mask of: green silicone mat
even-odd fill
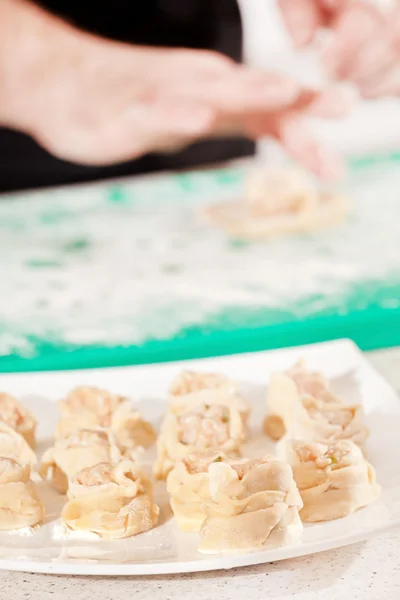
[[[342,187],[353,203],[348,221],[328,231],[253,244],[228,240],[222,233],[210,229],[198,216],[202,206],[217,199],[227,199],[240,195],[245,165],[180,174],[169,174],[1,197],[0,206],[0,372],[64,369],[150,363],[289,346],[345,337],[352,338],[363,350],[400,345],[400,163],[398,154],[379,157],[363,157],[350,161],[349,174]]]

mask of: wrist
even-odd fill
[[[7,126],[30,133],[40,102],[41,90],[45,86],[49,69],[56,59],[55,55],[65,44],[66,39],[71,45],[71,38],[82,34],[44,10],[26,0],[0,0],[0,125]]]

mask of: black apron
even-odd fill
[[[40,5],[67,20],[78,27],[108,38],[135,44],[159,46],[213,49],[225,54],[237,61],[241,61],[242,49],[242,30],[239,10],[235,0],[113,0],[107,4],[92,0],[42,0]],[[254,145],[251,141],[240,138],[234,138],[202,141],[174,154],[151,154],[136,160],[105,167],[83,166],[60,160],[52,156],[26,135],[0,127],[0,191],[6,191],[79,182],[149,172],[166,169],[180,169],[249,155],[254,152]]]

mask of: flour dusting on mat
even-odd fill
[[[240,171],[206,172],[173,177],[165,176],[128,182],[88,186],[3,198],[0,204],[0,265],[2,277],[2,292],[0,296],[0,355],[35,355],[39,343],[45,342],[65,347],[139,345],[147,341],[169,339],[191,326],[208,326],[226,314],[225,327],[231,328],[297,320],[322,311],[347,312],[351,295],[354,309],[362,309],[373,303],[392,309],[399,307],[399,299],[390,292],[388,282],[396,286],[400,281],[399,256],[400,222],[398,218],[400,171],[394,167],[375,167],[352,173],[344,191],[353,202],[350,216],[345,223],[332,230],[255,244],[232,242],[221,232],[211,230],[196,217],[198,209],[215,200],[228,200],[241,194]],[[362,285],[368,291],[358,296],[353,290]]]

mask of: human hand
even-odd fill
[[[19,37],[9,35],[9,44],[14,44],[17,61],[3,73],[3,102],[0,114],[3,124],[27,132],[53,154],[63,159],[84,164],[109,164],[135,158],[149,152],[178,148],[206,136],[241,133],[255,138],[272,134],[301,163],[323,177],[333,177],[339,174],[341,162],[318,145],[304,127],[304,120],[311,114],[329,118],[343,112],[344,104],[335,95],[310,92],[288,78],[279,75],[247,69],[214,52],[151,48],[127,45],[106,40],[78,31],[39,9],[20,0],[2,0],[1,9],[7,6],[12,10]],[[21,11],[16,19],[15,6]]]
[[[381,96],[400,95],[400,6],[385,14],[371,3],[360,0],[279,0],[282,15],[288,30],[295,44],[300,47],[308,44],[314,40],[316,34],[321,28],[328,27],[331,31],[331,42],[322,54],[322,62],[333,79],[350,81],[358,87],[361,96],[365,98],[375,98]]]
[[[305,46],[313,41],[318,31],[324,27],[331,27],[334,23],[337,16],[349,5],[351,0],[278,0],[282,16],[288,31],[294,43],[299,47]]]
[[[385,96],[400,96],[400,7],[395,8],[392,12],[384,14],[375,6],[361,2],[356,2],[347,7],[338,18],[333,31],[333,38],[323,54],[323,61],[328,71],[334,79],[352,82],[358,87],[361,96],[365,98],[375,98]]]
[[[342,161],[337,155],[329,150],[324,144],[320,143],[313,133],[309,123],[309,117],[327,119],[341,118],[347,114],[352,103],[351,99],[345,91],[339,88],[328,88],[318,92],[302,88],[292,104],[276,111],[254,113],[242,115],[241,131],[245,131],[248,136],[256,139],[265,136],[271,137],[280,142],[288,155],[301,165],[322,179],[337,179],[343,174],[344,168]]]

